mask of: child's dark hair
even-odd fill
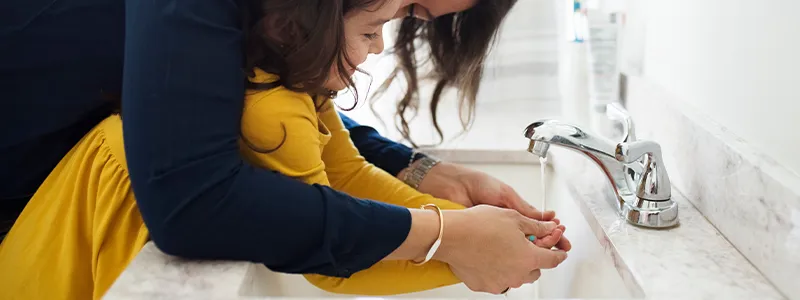
[[[245,54],[244,70],[252,77],[255,68],[280,76],[279,81],[271,84],[255,83],[247,81],[247,88],[258,90],[269,89],[279,85],[291,90],[316,95],[327,96],[331,93],[322,86],[327,79],[331,67],[335,65],[340,79],[355,92],[354,84],[347,71],[346,66],[356,66],[348,58],[345,51],[346,43],[344,33],[344,15],[355,9],[365,9],[382,0],[247,0],[243,11]]]
[[[253,90],[265,90],[280,86],[296,92],[308,93],[312,96],[318,109],[336,93],[322,87],[328,78],[331,67],[335,65],[340,80],[350,88],[358,100],[358,95],[353,81],[347,71],[347,66],[357,67],[349,59],[345,50],[344,16],[353,9],[365,9],[384,0],[246,0],[242,8],[245,58],[244,67],[247,77],[253,77],[255,68],[278,75],[279,80],[271,83],[261,83],[246,81],[246,88]],[[284,136],[279,146],[272,149],[262,149],[242,137],[244,143],[255,152],[268,153],[275,151],[285,142],[287,128],[283,126]]]

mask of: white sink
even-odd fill
[[[566,235],[572,240],[573,248],[567,260],[556,269],[543,271],[543,275],[537,283],[526,285],[518,289],[513,289],[507,293],[507,298],[515,299],[586,298],[632,298],[616,269],[610,256],[606,254],[575,203],[570,198],[564,179],[552,176],[552,170],[547,170],[548,175],[547,188],[548,198],[546,207],[557,211],[558,216],[567,227]],[[302,276],[274,273],[261,265],[253,264],[239,290],[241,296],[270,297],[335,297],[340,298],[349,296],[328,293],[309,284]],[[522,197],[537,207],[541,207],[542,189],[539,165],[524,164],[506,165],[497,164],[489,165],[474,164],[469,166],[487,172],[514,187]],[[396,296],[402,298],[503,298],[503,296],[472,292],[462,284],[433,290]]]

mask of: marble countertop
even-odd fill
[[[717,231],[681,193],[673,189],[671,198],[679,204],[679,226],[669,229],[646,229],[629,224],[610,204],[613,193],[610,185],[600,170],[589,160],[575,153],[551,148],[551,160],[554,168],[569,180],[570,193],[608,255],[613,259],[615,266],[632,294],[652,299],[785,299],[774,286],[721,234]]]
[[[117,280],[104,297],[106,299],[240,299],[238,290],[245,277],[251,263],[245,262],[211,261],[190,261],[165,254],[158,249],[153,242],[149,242],[129,266]]]
[[[651,299],[667,298],[784,299],[782,295],[678,192],[674,190],[672,197],[680,206],[680,226],[665,230],[642,229],[629,224],[618,215],[608,202],[607,197],[612,197],[610,186],[600,171],[588,160],[570,152],[552,149],[551,160],[557,176],[567,180],[570,192],[605,251],[612,259],[615,267],[633,296]],[[245,262],[208,262],[184,260],[164,254],[149,242],[103,298],[110,299],[250,299],[253,297],[240,297],[240,288],[253,264]],[[515,163],[536,163],[515,151],[490,151],[440,150],[435,153],[454,161],[462,160],[485,163],[514,163],[515,157],[520,159]]]

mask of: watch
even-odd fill
[[[410,168],[404,176],[403,181],[404,182],[415,189],[418,189],[421,182],[430,170],[439,163],[442,161],[437,158],[429,156],[423,156],[418,159],[419,163],[415,165],[416,164],[411,164]]]

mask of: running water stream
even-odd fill
[[[542,219],[544,219],[544,213],[546,210],[547,205],[546,204],[547,193],[546,186],[546,176],[547,162],[548,162],[546,157],[539,157],[540,167],[540,176],[542,192],[540,199],[541,199],[541,203],[537,207],[542,213]],[[540,280],[537,280],[534,284],[535,288],[534,291],[535,299],[541,299],[541,291]],[[508,297],[507,293],[502,295],[507,299]]]

